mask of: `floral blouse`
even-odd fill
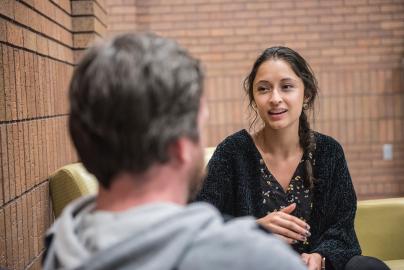
[[[296,203],[296,208],[291,214],[308,223],[310,219],[313,204],[312,203],[312,192],[309,187],[305,187],[303,179],[304,175],[304,166],[305,156],[303,156],[294,174],[286,191],[286,193],[283,188],[270,172],[265,164],[264,160],[260,158],[260,167],[262,192],[264,208],[267,210],[267,214],[274,212],[286,207],[292,203]],[[300,241],[293,245],[293,247],[297,252],[302,253],[305,246],[309,245],[308,239],[304,242]]]

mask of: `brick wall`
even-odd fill
[[[173,0],[169,1],[151,0],[105,0],[109,14],[109,33],[116,33],[133,29],[140,31],[153,31],[176,39],[204,62],[207,76],[206,87],[210,110],[210,118],[207,132],[210,145],[215,145],[232,132],[248,126],[245,98],[242,92],[241,83],[255,59],[264,48],[276,45],[286,45],[300,52],[311,64],[319,80],[321,92],[316,114],[315,129],[336,138],[344,146],[357,193],[361,199],[368,198],[402,196],[404,192],[404,114],[403,110],[404,94],[403,68],[404,62],[404,2],[400,0],[335,0],[329,1],[307,0],[302,1],[216,0]],[[387,161],[382,159],[382,144],[393,144],[393,160]]]
[[[136,11],[137,13],[136,4],[136,0],[119,0],[117,1],[107,0],[105,1],[108,14],[107,18],[108,24],[108,35],[110,36],[124,32],[135,31],[136,29]]]
[[[57,168],[77,159],[66,132],[67,109],[66,90],[74,65],[88,44],[105,34],[110,35],[126,31],[153,31],[176,39],[204,62],[206,70],[206,89],[210,110],[210,118],[207,133],[210,145],[215,145],[232,132],[248,126],[247,113],[241,83],[256,57],[264,48],[275,45],[286,45],[298,50],[312,65],[320,82],[321,94],[316,113],[315,129],[335,137],[344,145],[356,189],[360,198],[391,197],[404,195],[404,144],[403,78],[404,36],[404,2],[400,0],[266,1],[240,0],[44,0],[1,0],[0,15],[0,265],[13,269],[39,269],[40,256],[43,251],[42,236],[53,220],[48,195],[48,176]],[[393,145],[393,161],[382,160],[382,146],[387,143]]]
[[[40,256],[43,251],[43,234],[53,221],[49,195],[48,176],[58,168],[77,159],[69,139],[66,127],[68,106],[66,92],[75,62],[84,48],[96,37],[104,35],[106,31],[104,1],[39,0],[35,1],[23,0],[19,1],[1,0],[0,9],[0,158],[0,265],[12,269],[40,269]]]

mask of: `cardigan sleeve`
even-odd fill
[[[356,255],[360,255],[361,251],[354,228],[354,221],[356,210],[357,201],[356,196],[343,151],[341,146],[337,143],[337,149],[335,157],[335,169],[333,175],[331,175],[331,182],[328,186],[329,190],[323,191],[328,193],[328,199],[324,203],[327,205],[323,208],[326,217],[324,221],[326,228],[324,231],[313,245],[314,249],[311,250],[311,253],[319,253],[326,258],[327,264],[331,264],[332,268],[338,270],[343,269],[349,259]]]
[[[233,215],[233,194],[232,179],[233,175],[231,150],[229,152],[229,144],[223,143],[218,145],[207,166],[207,174],[200,192],[196,199],[198,201],[204,201],[212,204],[223,214]]]

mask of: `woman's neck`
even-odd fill
[[[298,128],[292,126],[288,128],[279,130],[275,130],[265,126],[262,130],[257,133],[258,137],[258,141],[264,154],[269,154],[275,157],[278,157],[282,159],[287,159],[292,156],[302,153],[302,149],[300,145],[298,132]]]

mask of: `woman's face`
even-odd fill
[[[294,72],[286,61],[279,59],[271,59],[262,63],[258,70],[253,83],[253,96],[258,112],[266,127],[276,130],[278,130],[294,126],[298,128],[299,123],[299,119],[302,109],[304,98],[304,83]]]

